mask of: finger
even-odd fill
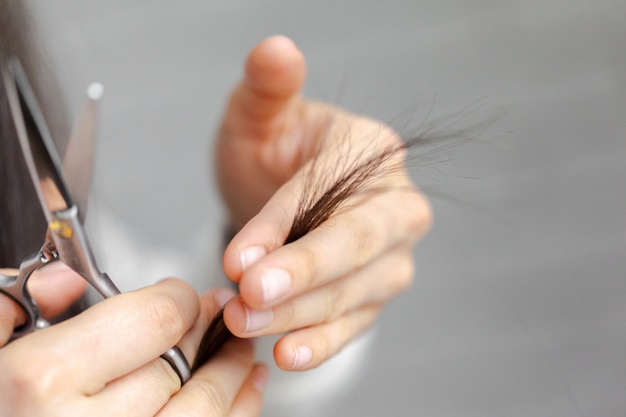
[[[0,294],[0,346],[3,346],[7,343],[13,332],[14,328],[26,322],[26,316],[22,308],[11,298],[3,294]],[[14,269],[0,269],[0,273],[10,276],[16,275],[18,271]]]
[[[380,311],[380,306],[368,306],[350,313],[331,323],[304,329],[286,335],[277,342],[274,348],[274,356],[277,366],[283,370],[296,371],[302,371],[316,367],[337,353],[348,343],[373,324]]]
[[[412,244],[430,228],[431,218],[430,206],[424,196],[416,191],[400,189],[373,196],[364,204],[357,205],[339,213],[295,242],[280,248],[259,260],[246,270],[239,284],[241,294],[246,304],[255,309],[266,309],[299,295],[319,287],[359,269],[390,249],[402,244]],[[252,225],[257,231],[266,230],[272,227],[268,224]]]
[[[242,227],[244,222],[251,218],[281,184],[291,176],[295,169],[294,160],[298,159],[298,135],[289,135],[290,131],[301,128],[297,123],[300,119],[301,101],[298,94],[305,77],[306,69],[303,55],[289,39],[276,35],[262,42],[251,51],[247,60],[244,79],[233,92],[224,116],[217,143],[215,159],[220,190],[229,209],[236,228]],[[247,190],[244,197],[240,191],[243,187]]]
[[[160,417],[187,415],[218,416],[227,416],[234,401],[252,369],[253,363],[253,344],[251,340],[237,339],[231,339],[216,355],[212,360],[203,365],[175,396],[168,402],[158,415]]]
[[[375,121],[357,117],[336,109],[333,114],[320,119],[332,118],[327,138],[318,140],[325,142],[324,149],[298,171],[290,180],[277,190],[259,212],[244,226],[227,247],[223,259],[225,274],[233,281],[240,282],[243,271],[253,263],[284,244],[297,214],[303,210],[316,217],[329,216],[334,217],[337,213],[337,206],[318,205],[320,196],[333,187],[340,187],[339,197],[353,187],[341,188],[351,170],[356,169],[354,178],[357,191],[352,199],[338,198],[339,207],[368,206],[372,196],[386,191],[407,194],[415,188],[403,167],[404,158],[399,138],[395,132]],[[430,221],[430,208],[423,196],[418,195],[420,208],[415,212],[410,211],[417,205],[414,201],[397,214],[400,220],[415,220],[416,216],[425,214],[425,224]],[[394,220],[384,211],[370,212],[364,223],[370,222],[370,217],[379,221]],[[383,202],[395,204],[403,201],[383,198]],[[328,113],[330,109],[320,106],[316,113]],[[374,162],[379,155],[386,155],[378,164]],[[248,302],[255,303],[255,299]]]
[[[8,345],[5,349],[12,349],[11,353],[21,363],[25,363],[37,373],[42,368],[42,379],[61,381],[66,386],[88,395],[98,392],[108,383],[146,364],[176,344],[195,321],[199,313],[198,297],[190,286],[178,280],[168,279],[150,287],[112,297],[92,307],[76,317],[35,333]],[[50,370],[51,375],[44,375],[51,362],[59,365]],[[46,354],[42,356],[41,349],[45,346]]]
[[[180,390],[181,386],[179,377],[170,365],[161,358],[157,358],[144,365],[118,380],[112,382],[99,392],[89,397],[92,409],[98,410],[100,416],[120,416],[125,415],[148,416],[154,416],[174,394]]]
[[[34,272],[28,283],[28,288],[41,310],[43,316],[47,319],[51,319],[59,315],[68,308],[84,293],[87,283],[82,277],[61,262],[53,262]]]
[[[96,404],[96,408],[102,411],[104,415],[155,415],[172,396],[180,390],[181,386],[179,377],[170,365],[161,358],[153,360],[140,368],[110,383],[101,391],[92,397]],[[196,322],[178,344],[189,363],[193,362],[201,337],[210,320],[219,309],[220,303],[228,294],[233,295],[231,290],[215,290],[203,295],[200,300],[201,312]]]
[[[302,54],[289,38],[281,36],[273,36],[262,41],[250,52],[246,61],[244,78],[232,95],[224,122],[239,136],[246,137],[260,130],[265,133],[274,133],[268,127],[276,129],[275,125],[268,126],[267,122],[272,121],[285,110],[287,103],[296,96],[303,84],[306,74],[306,65]]]
[[[381,305],[408,287],[413,277],[413,263],[410,246],[405,246],[384,255],[374,263],[346,277],[314,290],[270,309],[264,310],[255,310],[247,306],[240,297],[235,298],[225,309],[224,316],[228,328],[238,337],[251,337],[281,333],[332,322],[352,311],[367,305]]]
[[[71,306],[83,293],[86,286],[85,280],[60,262],[54,262],[34,272],[28,283],[28,289],[40,309],[44,318],[51,319],[58,315]],[[0,296],[0,346],[4,345],[8,340],[16,327],[26,323],[27,318],[23,308],[16,302],[7,296]],[[0,269],[1,273],[8,275],[15,275],[19,272],[15,269]]]
[[[268,380],[269,374],[269,369],[264,365],[257,363],[237,395],[230,410],[229,417],[249,417],[259,415],[262,407],[262,396]]]
[[[299,124],[300,138],[297,144],[302,155],[287,166],[282,166],[278,157],[270,158],[268,165],[272,168],[261,167],[251,171],[260,173],[250,179],[250,165],[259,165],[258,160],[248,161],[245,169],[222,169],[218,171],[223,177],[221,182],[229,187],[222,190],[230,208],[233,219],[252,219],[246,224],[234,224],[241,229],[226,249],[223,262],[225,272],[229,279],[239,283],[241,275],[246,268],[266,254],[283,245],[298,211],[302,207],[304,198],[311,198],[310,194],[321,194],[337,180],[342,170],[336,167],[355,163],[366,155],[361,145],[352,147],[350,138],[357,138],[366,143],[378,143],[381,135],[381,124],[352,116],[344,111],[319,103],[305,102],[302,107],[302,115],[293,121]],[[317,149],[322,142],[332,143],[340,142],[340,148],[330,146],[322,156]],[[268,182],[268,173],[272,169],[282,175]],[[249,151],[239,148],[237,164]],[[241,188],[246,188],[245,201],[239,196]],[[216,163],[226,163],[228,158],[220,157]],[[397,140],[396,134],[390,134],[390,140]],[[317,216],[324,209],[317,208]],[[302,163],[309,161],[303,168]]]

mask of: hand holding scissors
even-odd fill
[[[47,232],[40,250],[27,258],[21,263],[17,275],[0,274],[0,291],[15,300],[26,312],[27,322],[15,329],[11,339],[15,339],[49,325],[41,316],[40,310],[30,293],[27,284],[33,273],[48,263],[60,261],[81,276],[106,299],[121,293],[111,279],[98,268],[83,225],[91,179],[96,103],[102,93],[101,86],[94,84],[89,88],[87,106],[78,123],[69,144],[64,164],[62,169],[39,106],[19,62],[14,59],[1,73],[22,151],[48,225]],[[177,346],[167,350],[162,356],[173,368],[183,384],[191,377],[188,362]]]
[[[169,279],[136,291],[121,294],[109,277],[98,269],[83,226],[90,179],[96,101],[100,95],[97,87],[90,90],[88,102],[69,145],[62,170],[39,108],[19,63],[13,61],[1,74],[23,152],[48,224],[48,229],[41,249],[23,261],[15,274],[0,274],[0,292],[15,301],[25,313],[25,322],[13,330],[10,343],[0,350],[0,415],[96,415],[173,416],[189,413],[217,416],[237,414],[255,415],[259,412],[267,371],[265,367],[253,363],[252,344],[244,340],[232,340],[214,359],[197,370],[191,380],[186,358],[193,360],[201,337],[211,318],[231,294],[216,290],[199,297],[191,287],[179,280]],[[39,273],[38,280],[51,278],[50,268],[43,266],[66,264],[57,272],[63,282],[71,269],[95,288],[106,300],[61,323],[49,326],[29,290],[28,283],[33,274]],[[162,357],[169,365],[157,358],[164,350]],[[203,393],[215,393],[214,398]]]

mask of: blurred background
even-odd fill
[[[626,3],[622,0],[463,1],[459,0],[317,1],[125,1],[31,0],[48,53],[61,81],[71,114],[77,114],[86,85],[95,80],[105,84],[96,175],[89,223],[106,268],[127,289],[170,274],[191,278],[199,288],[215,284],[206,274],[218,276],[223,214],[211,175],[211,140],[231,88],[239,79],[246,54],[259,40],[276,33],[290,36],[306,54],[309,70],[306,94],[388,122],[408,136],[418,130],[423,119],[444,116],[471,106],[459,128],[497,115],[499,120],[476,140],[443,153],[435,169],[420,170],[419,151],[413,160],[416,181],[431,192],[436,217],[435,228],[416,250],[417,274],[413,287],[386,309],[375,331],[356,351],[339,384],[337,376],[316,381],[321,389],[280,405],[280,389],[269,396],[265,415],[589,417],[626,416]]]

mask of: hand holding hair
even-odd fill
[[[320,103],[303,100],[299,93],[305,78],[305,63],[301,52],[285,37],[272,37],[258,44],[248,56],[243,80],[235,89],[227,108],[217,142],[216,162],[219,185],[237,233],[226,249],[223,262],[226,275],[239,285],[240,293],[226,305],[223,315],[228,330],[238,337],[246,338],[272,334],[287,333],[275,345],[274,357],[278,367],[287,370],[303,370],[315,367],[334,355],[353,338],[372,324],[385,304],[409,285],[413,275],[412,251],[415,242],[425,234],[431,223],[431,209],[425,197],[415,187],[404,170],[404,144],[392,130],[378,122]],[[211,328],[204,340],[212,343]]]

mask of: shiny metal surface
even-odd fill
[[[25,324],[15,329],[10,339],[15,339],[39,329],[47,327],[49,323],[41,317],[41,313],[36,303],[27,289],[27,284],[29,279],[34,272],[49,261],[42,252],[38,252],[23,261],[20,266],[20,269],[17,275],[7,275],[0,272],[0,292],[10,296],[14,300],[23,308],[27,320]]]
[[[81,221],[84,222],[87,211],[87,207],[92,181],[97,124],[98,105],[103,93],[103,86],[97,83],[93,83],[88,87],[85,102],[76,122],[69,140],[63,160],[63,173],[77,205]]]
[[[482,99],[488,102],[481,112],[502,111],[506,113],[482,139],[454,150],[450,160],[417,180],[445,195],[433,199],[437,224],[416,252],[417,276],[412,289],[386,309],[358,376],[329,396],[288,406],[268,405],[266,415],[382,416],[609,417],[626,415],[626,187],[626,53],[626,3],[620,0],[472,1],[271,1],[196,2],[114,1],[95,3],[32,0],[73,111],[78,108],[78,89],[97,78],[107,89],[94,190],[96,194],[91,227],[105,229],[104,218],[113,216],[126,239],[94,242],[101,252],[134,250],[147,241],[152,246],[147,255],[163,260],[170,253],[171,265],[161,262],[157,271],[128,263],[121,251],[108,256],[106,270],[125,279],[119,284],[130,288],[170,274],[188,276],[200,290],[214,284],[206,270],[218,271],[222,213],[211,178],[207,179],[211,133],[215,130],[229,91],[239,77],[247,49],[266,36],[279,33],[293,37],[308,57],[310,77],[305,91],[314,98],[327,99],[402,127],[407,118],[418,123],[428,108],[441,115]],[[179,266],[202,259],[199,277]],[[176,227],[155,227],[161,218],[178,218]],[[213,239],[196,239],[199,228]],[[416,117],[403,117],[417,107]]]
[[[61,173],[61,163],[57,156],[55,146],[34,94],[19,61],[11,59],[6,68],[2,68],[2,78],[7,92],[7,96],[23,156],[46,219],[50,224],[54,212],[65,210],[73,206],[73,202]]]
[[[83,223],[84,214],[73,201],[61,169],[60,160],[35,96],[19,61],[11,60],[7,67],[0,69],[23,155],[48,224],[48,229],[41,250],[21,262],[17,276],[0,274],[0,291],[12,297],[26,311],[27,323],[14,330],[11,340],[50,325],[41,316],[39,308],[29,292],[28,280],[35,271],[49,262],[60,261],[80,275],[105,299],[121,293],[109,276],[98,269]],[[85,209],[90,187],[93,156],[93,144],[95,137],[95,102],[101,94],[90,87],[87,106],[69,143],[64,174],[69,175],[71,189],[78,195],[83,210]],[[190,378],[190,366],[179,347],[172,347],[161,356],[174,368],[183,385]]]

